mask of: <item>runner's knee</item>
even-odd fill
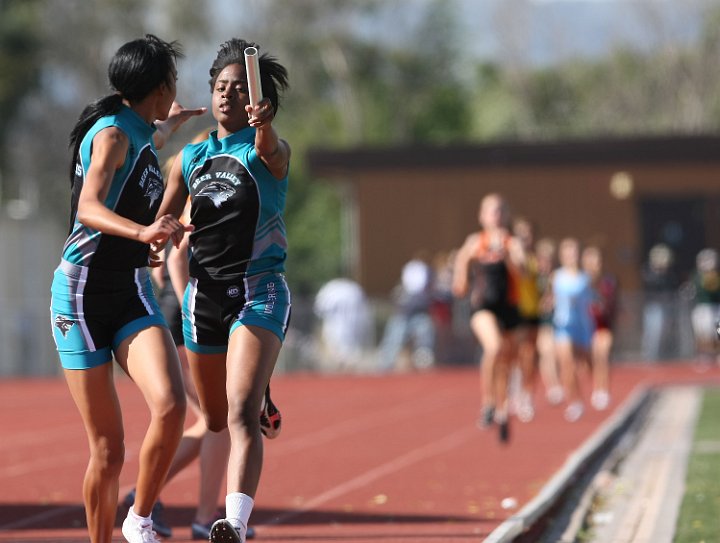
[[[119,477],[124,462],[125,450],[123,439],[111,439],[104,437],[97,440],[92,446],[90,462],[93,470],[100,474],[103,478],[110,477]]]

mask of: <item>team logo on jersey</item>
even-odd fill
[[[163,181],[155,177],[149,179],[145,188],[145,197],[150,198],[150,203],[149,207],[152,208],[156,200],[162,197],[163,191]]]
[[[235,194],[236,190],[233,187],[226,183],[221,181],[212,181],[202,188],[196,195],[198,197],[203,196],[211,199],[216,208],[220,208],[222,204]]]
[[[58,328],[63,337],[66,337],[68,332],[72,327],[75,323],[74,321],[62,315],[58,315],[55,319],[54,326]]]
[[[238,297],[240,293],[240,289],[235,285],[229,286],[226,292],[228,297],[234,298]]]

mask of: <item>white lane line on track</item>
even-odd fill
[[[79,504],[75,505],[66,505],[38,513],[29,517],[24,517],[6,524],[0,525],[0,540],[2,540],[2,531],[7,531],[20,529],[40,523],[44,523],[56,517],[77,512],[84,510],[84,505]],[[120,497],[124,496],[132,489],[132,485],[121,487],[119,493]]]
[[[355,477],[337,485],[312,498],[299,508],[278,516],[264,525],[279,525],[318,507],[332,500],[353,490],[363,487],[380,478],[406,468],[420,461],[453,449],[477,435],[477,429],[473,427],[465,427],[425,445],[414,449],[399,457],[366,471]]]
[[[82,423],[65,424],[60,426],[44,427],[40,429],[36,427],[23,432],[15,432],[11,435],[4,436],[3,441],[0,445],[0,452],[7,450],[15,450],[22,447],[35,445],[39,443],[48,442],[56,443],[59,438],[64,438],[77,435],[81,438],[85,438],[85,434],[82,428]]]
[[[29,517],[24,517],[12,522],[0,526],[0,536],[2,535],[2,531],[6,531],[24,528],[39,523],[43,523],[53,518],[66,514],[84,510],[84,505],[67,505],[39,513],[36,514]]]
[[[443,405],[450,401],[458,401],[457,390],[446,389],[440,394],[436,391],[431,399],[424,397],[418,400],[394,406],[388,407],[386,413],[379,417],[376,410],[364,416],[341,421],[321,429],[295,438],[280,442],[272,442],[272,455],[278,455],[293,454],[300,450],[313,447],[330,442],[347,435],[354,435],[361,431],[391,424],[395,424],[400,421],[420,416],[425,413],[431,413],[436,411],[439,405]]]
[[[61,456],[49,454],[40,459],[35,459],[30,461],[12,464],[7,465],[0,467],[0,484],[3,479],[26,476],[35,472],[50,469],[57,470],[67,466],[75,465],[79,463],[83,466],[87,465],[89,454],[86,445],[82,452],[75,451]],[[126,443],[125,464],[132,462],[139,453],[141,441]]]
[[[283,442],[274,442],[272,452],[273,456],[293,454],[300,450],[313,447],[330,442],[348,435],[353,435],[361,431],[398,422],[409,418],[421,416],[424,412],[434,412],[438,406],[452,400],[457,400],[456,391],[446,389],[442,395],[437,395],[430,401],[426,398],[394,406],[388,409],[388,413],[379,418],[377,412],[373,412],[364,417],[357,417],[351,420],[342,421],[318,431],[314,432]],[[8,463],[0,468],[0,478],[20,477],[38,471],[75,464],[79,461],[85,465],[88,457],[74,453],[73,455],[55,456],[49,456],[39,459],[12,464]],[[125,463],[131,462],[138,453],[141,442],[127,442],[126,447],[126,456]],[[49,435],[44,431],[39,437],[35,431],[35,443],[42,442],[46,439],[54,442],[54,431]],[[77,430],[77,426],[72,426],[73,430]]]

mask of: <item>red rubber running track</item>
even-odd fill
[[[257,530],[257,542],[390,543],[479,542],[510,515],[527,503],[637,386],[676,383],[720,385],[720,368],[703,368],[691,363],[669,364],[625,364],[613,366],[611,410],[600,413],[589,409],[581,420],[572,424],[563,421],[562,408],[547,406],[538,390],[536,419],[527,424],[512,420],[510,444],[500,445],[494,429],[480,430],[475,425],[479,407],[478,370],[474,367],[444,368],[428,372],[378,376],[327,376],[304,374],[279,375],[273,379],[273,397],[283,413],[283,432],[277,440],[265,442],[265,466],[251,523]],[[87,541],[80,486],[87,461],[87,445],[80,419],[63,379],[27,380],[0,380],[0,541],[34,542]],[[126,428],[126,462],[121,479],[121,497],[131,488],[137,469],[137,453],[147,421],[146,409],[136,388],[126,377],[117,378]],[[174,528],[173,541],[189,541],[197,486],[197,463],[170,482],[162,493],[167,519]],[[508,496],[518,501],[516,509],[503,509],[500,502]],[[126,513],[119,511],[117,527]],[[123,541],[118,527],[114,539]]]

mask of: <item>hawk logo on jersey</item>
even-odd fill
[[[72,327],[75,323],[74,321],[62,315],[58,315],[55,319],[54,325],[57,327],[63,336],[66,337],[68,332]]]
[[[149,207],[152,208],[156,200],[162,197],[163,191],[163,184],[161,180],[154,177],[150,178],[145,189],[145,197],[150,198],[150,203]]]
[[[228,184],[220,181],[214,181],[209,183],[196,194],[197,197],[203,196],[211,199],[216,208],[220,208],[222,204],[235,194],[236,190]]]

